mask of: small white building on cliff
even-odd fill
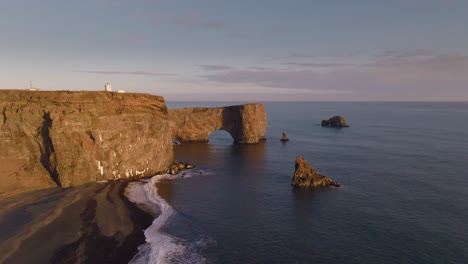
[[[110,92],[112,92],[111,85],[109,82],[107,82],[104,87],[105,87],[105,91]],[[117,93],[125,93],[125,91],[123,90],[117,90]]]
[[[105,85],[105,91],[111,92],[112,91],[111,86],[111,85],[108,81]]]

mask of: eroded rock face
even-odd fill
[[[324,127],[339,127],[337,128],[346,127],[350,127],[347,124],[346,120],[341,116],[335,116],[327,120],[322,120],[321,126]]]
[[[143,94],[122,94],[106,92],[32,91],[24,91],[2,90],[0,94],[0,110],[2,114],[0,121],[0,196],[10,193],[57,186],[68,187],[96,181],[153,175],[159,172],[164,172],[174,159],[166,105],[162,97]]]
[[[292,186],[302,188],[317,187],[328,186],[330,185],[339,187],[340,186],[338,182],[336,182],[328,177],[320,174],[302,157],[298,156],[295,162],[295,172],[292,178]]]
[[[172,138],[184,142],[208,142],[209,135],[216,130],[224,130],[230,133],[233,138],[235,143],[242,144],[254,144],[266,139],[265,135],[267,124],[267,119],[265,110],[263,104],[245,104],[245,105],[211,108],[205,108],[199,107],[193,108],[171,109],[169,111],[170,124],[172,131]]]

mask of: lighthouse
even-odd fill
[[[105,85],[105,91],[111,92],[112,91],[111,86],[111,85],[108,81]]]

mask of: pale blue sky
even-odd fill
[[[468,100],[468,1],[446,0],[422,0],[314,1],[310,0],[294,1],[239,0],[235,1],[207,0],[193,1],[165,0],[84,0],[78,1],[46,0],[0,0],[0,89],[17,89],[29,87],[29,81],[41,89],[102,90],[105,82],[111,82],[114,89],[163,95],[168,100],[203,100],[248,101],[291,100],[332,101]]]

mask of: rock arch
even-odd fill
[[[224,130],[220,129],[221,130],[216,130],[212,131],[209,135],[209,143],[222,144],[232,144],[233,139],[232,135],[228,132]]]
[[[240,144],[255,144],[266,139],[265,134],[267,123],[266,113],[263,104],[246,104],[233,106],[208,108],[203,107],[172,109],[168,110],[169,122],[172,132],[172,138],[184,142],[208,142],[208,138],[211,133],[216,130],[223,130],[228,132],[232,137],[235,143]]]

